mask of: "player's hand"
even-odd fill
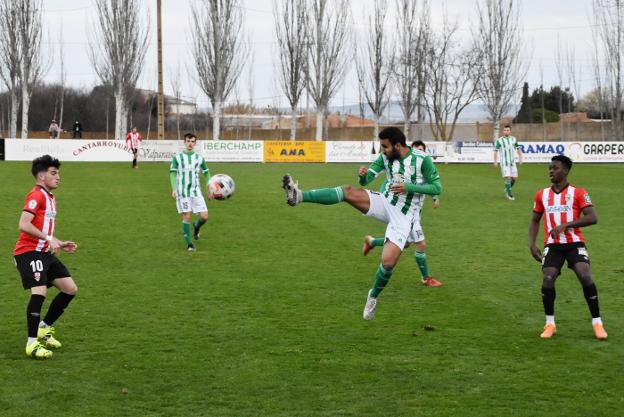
[[[52,238],[49,242],[48,248],[48,252],[49,252],[54,255],[59,252],[60,248],[61,250],[62,244],[64,242],[59,241],[56,237],[52,237]]]
[[[440,206],[440,200],[436,199],[435,201],[434,199],[433,207],[434,209],[438,209]]]
[[[558,235],[562,233],[564,233],[567,228],[567,226],[563,225],[559,225],[551,229],[550,233],[549,233],[551,237],[555,238]]]
[[[75,242],[71,241],[65,241],[61,242],[61,250],[68,253],[73,253],[75,252],[77,248],[77,244]]]
[[[171,194],[174,199],[177,197],[177,193],[174,189]]]
[[[495,162],[493,163],[494,167],[498,167],[498,162]]]
[[[367,172],[368,172],[368,168],[364,166],[361,166],[358,171],[358,175],[361,177],[366,176]]]
[[[390,191],[396,194],[401,194],[405,193],[405,187],[404,183],[393,183],[390,188]]]
[[[541,262],[542,262],[542,253],[539,248],[535,245],[531,245],[530,248],[530,250],[531,254],[536,261]]]

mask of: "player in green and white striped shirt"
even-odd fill
[[[182,226],[183,236],[187,245],[188,251],[194,252],[195,248],[190,236],[190,229],[192,213],[199,213],[199,218],[193,225],[194,231],[193,236],[195,240],[199,239],[199,229],[206,223],[208,216],[208,210],[201,189],[199,174],[201,172],[207,184],[209,176],[209,170],[203,157],[194,151],[197,139],[195,135],[191,133],[187,133],[184,140],[185,150],[174,155],[170,168],[170,179],[172,190],[172,196],[176,201],[177,210],[182,216]],[[212,195],[208,195],[209,200]]]
[[[515,137],[511,136],[511,127],[508,125],[503,128],[503,136],[495,141],[494,160],[494,166],[498,167],[499,164],[498,157],[500,153],[500,166],[502,175],[505,181],[505,195],[510,200],[514,200],[512,188],[515,183],[518,176],[518,172],[516,164],[515,153],[517,153],[519,163],[522,164],[522,153],[519,145]]]
[[[283,179],[283,187],[286,192],[287,203],[292,206],[307,202],[328,205],[345,201],[364,214],[386,223],[385,243],[381,255],[381,262],[377,270],[374,283],[368,294],[363,316],[366,321],[372,319],[375,312],[377,298],[388,282],[405,246],[413,233],[421,232],[419,214],[426,194],[438,195],[442,192],[439,174],[430,156],[407,146],[405,136],[399,128],[391,127],[382,130],[379,134],[381,154],[368,168],[362,166],[358,172],[360,185],[364,186],[374,180],[382,171],[386,171],[388,183],[383,192],[376,192],[347,185],[331,188],[302,191],[290,175],[286,174]]]
[[[444,285],[434,277],[430,275],[428,266],[427,257],[425,250],[426,246],[424,232],[420,229],[413,232],[410,236],[408,245],[413,244],[415,249],[414,254],[414,258],[417,266],[420,271],[422,276],[421,280],[423,285],[431,287],[438,287]],[[365,256],[375,247],[380,246],[384,246],[385,242],[385,237],[375,237],[368,235],[364,237],[363,254]],[[422,140],[417,140],[411,143],[412,148],[426,153],[426,145]],[[434,202],[433,206],[435,210],[440,207],[440,200],[438,195],[433,195],[432,198]],[[388,180],[382,184],[380,192],[383,192],[386,188]]]

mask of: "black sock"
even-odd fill
[[[550,316],[554,316],[554,306],[556,295],[555,287],[551,288],[542,287],[541,289],[542,299],[544,307],[545,315]]]
[[[517,180],[513,179],[511,181],[511,187],[513,187],[516,181]]]
[[[597,290],[596,286],[592,283],[591,285],[583,287],[584,295],[593,319],[594,318],[600,317],[599,304]]]
[[[135,167],[137,165],[137,161],[138,160],[134,159],[133,158],[132,167]]]
[[[207,221],[200,217],[200,219],[199,217],[195,223],[194,222],[194,227],[199,230]]]
[[[47,324],[51,326],[63,313],[65,309],[73,299],[75,295],[68,294],[63,292],[59,292],[59,293],[54,299],[51,303],[48,311],[43,321]]]
[[[43,304],[45,300],[45,296],[37,294],[31,294],[30,300],[27,306],[27,317],[28,337],[35,338],[37,337],[38,328],[40,320],[40,314]]]

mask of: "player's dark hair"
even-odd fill
[[[37,158],[32,161],[32,167],[31,171],[33,176],[37,178],[38,173],[47,171],[49,167],[54,167],[59,169],[61,164],[59,160],[49,155],[44,155]]]
[[[184,140],[186,141],[187,139],[194,138],[196,139],[196,135],[192,133],[186,133],[184,136]]]
[[[508,128],[511,129],[511,126],[509,125],[505,125],[504,128]]]
[[[380,131],[378,135],[379,139],[385,139],[389,140],[392,145],[394,145],[398,143],[406,147],[406,137],[400,129],[396,127],[388,127]]]
[[[568,157],[564,155],[556,155],[551,158],[551,161],[558,161],[562,163],[566,168],[569,172],[571,169],[573,164],[572,160]]]
[[[415,140],[417,141],[412,142],[411,146],[414,148],[421,146],[422,147],[425,149],[426,149],[426,145],[423,141],[419,140]]]

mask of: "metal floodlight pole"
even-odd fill
[[[163,80],[162,50],[162,35],[161,12],[161,0],[157,0],[157,40],[158,82],[157,107],[157,137],[160,141],[164,139],[164,103]]]

